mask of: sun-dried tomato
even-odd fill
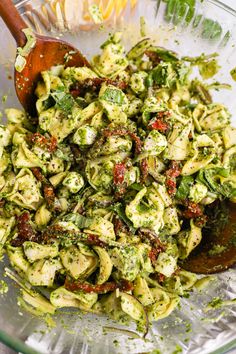
[[[137,155],[141,153],[142,147],[142,142],[140,138],[134,133],[130,132],[128,132],[129,135],[132,140],[134,141],[135,145],[135,154]]]
[[[163,283],[164,282],[166,277],[165,276],[164,274],[159,273],[159,283]]]
[[[160,284],[164,282],[166,278],[165,275],[164,275],[160,273],[155,273],[151,275],[151,278],[155,280],[159,283],[160,283]]]
[[[71,94],[73,98],[76,98],[80,96],[82,92],[82,90],[81,89],[77,89],[73,88],[75,89],[72,88],[70,91],[70,95]]]
[[[125,81],[116,80],[112,80],[108,78],[88,78],[81,82],[77,82],[71,87],[70,92],[73,97],[76,98],[79,96],[83,96],[86,92],[89,89],[95,92],[99,90],[101,86],[105,81],[108,85],[112,85],[122,90],[126,89],[128,85]]]
[[[176,193],[176,178],[180,175],[181,171],[180,162],[172,160],[169,168],[166,172],[166,180],[165,185],[166,183],[167,192],[172,196],[174,196]]]
[[[77,280],[76,281],[72,281],[67,278],[66,279],[65,284],[65,288],[70,291],[74,291],[81,290],[87,293],[92,293],[103,294],[114,291],[114,290],[119,289],[123,291],[129,291],[133,289],[133,284],[126,280],[122,280],[120,283],[114,282],[116,281],[107,282],[103,284],[99,284],[93,285],[94,284],[83,283]]]
[[[49,140],[48,148],[49,152],[54,152],[57,148],[57,140],[56,138],[52,136],[51,138],[50,136],[50,142]]]
[[[196,203],[188,200],[187,201],[186,199],[185,204],[187,208],[184,212],[183,210],[183,217],[188,218],[186,219],[197,218],[203,215],[203,212],[199,204]]]
[[[30,139],[32,143],[46,145],[47,140],[48,139],[39,133],[36,133],[32,134],[32,135]]]
[[[88,244],[89,245],[98,246],[102,248],[104,248],[108,245],[105,242],[101,241],[97,235],[89,234],[87,238],[84,242]]]
[[[38,133],[33,133],[30,139],[33,144],[36,144],[47,148],[49,152],[53,152],[56,150],[57,146],[57,139],[54,137],[53,136],[49,138],[44,137],[42,134]]]
[[[152,129],[160,131],[161,133],[165,133],[169,130],[170,126],[168,122],[166,121],[170,116],[170,112],[168,111],[161,111],[157,113],[155,121],[152,120],[149,124],[148,127],[150,129]]]
[[[34,175],[38,181],[43,182],[46,180],[45,176],[43,175],[40,169],[41,168],[36,167],[32,167],[34,168],[31,168],[31,170]]]
[[[150,50],[146,50],[145,53],[145,55],[149,58],[152,63],[154,67],[158,65],[159,64],[161,60],[157,53],[155,52]]]
[[[61,208],[60,203],[55,193],[54,188],[51,184],[45,184],[43,187],[43,191],[45,200],[49,207],[55,211],[61,211]]]
[[[170,177],[176,178],[177,177],[181,174],[181,170],[180,163],[179,161],[172,160],[169,168],[166,172],[166,175]]]
[[[162,243],[160,239],[156,233],[148,229],[141,228],[139,231],[139,236],[140,236],[142,240],[147,241],[147,239],[152,246],[152,247],[161,251],[164,251],[166,248],[165,244]]]
[[[120,185],[124,183],[124,179],[126,170],[126,164],[124,163],[116,163],[114,167],[113,176],[113,181],[116,186]]]
[[[115,198],[118,199],[119,199],[125,194],[127,186],[126,182],[124,180],[126,169],[126,165],[123,161],[123,163],[116,163],[114,167],[113,174],[113,180],[115,191]]]
[[[145,183],[148,176],[148,161],[146,157],[145,159],[143,159],[140,163],[141,178],[141,182],[144,183]]]
[[[31,170],[36,178],[36,179],[42,183],[43,187],[43,192],[47,205],[55,211],[60,211],[60,203],[57,197],[56,196],[54,188],[52,185],[42,173],[40,169],[35,167],[36,168],[31,168]]]
[[[122,232],[128,233],[128,229],[127,227],[120,218],[116,215],[115,215],[113,219],[113,222],[115,234],[117,236],[119,236],[119,233]]]
[[[153,247],[150,251],[148,255],[152,263],[155,263],[157,259],[159,254],[160,254],[161,250],[159,247],[155,248],[157,247]]]
[[[167,177],[165,182],[168,194],[172,196],[174,196],[175,195],[177,190],[176,185],[176,179],[172,177]]]
[[[43,188],[45,198],[48,204],[51,205],[53,204],[55,199],[55,195],[53,187],[50,185],[45,185]]]
[[[107,282],[103,284],[99,284],[95,285],[86,283],[83,283],[79,281],[71,281],[66,278],[65,284],[65,288],[70,291],[76,291],[81,290],[85,292],[85,293],[89,293],[106,294],[104,293],[115,291],[113,290],[117,289],[117,284],[114,282]]]
[[[124,90],[128,85],[125,81],[113,80],[112,80],[108,78],[88,78],[83,81],[82,86],[86,88],[92,87],[94,89],[100,88],[101,84],[105,82],[109,85],[112,85],[117,87],[122,90]]]
[[[157,119],[152,123],[148,126],[155,130],[157,130],[161,132],[161,133],[165,133],[169,128],[169,125],[161,119],[157,118],[159,119]]]
[[[18,247],[22,245],[25,241],[36,241],[37,239],[37,234],[30,223],[30,214],[27,210],[17,217],[17,225],[16,223],[18,234],[17,238],[12,240],[11,243],[12,246]]]
[[[126,291],[132,291],[134,288],[133,284],[130,281],[123,279],[118,283],[118,288],[122,291],[128,292]]]

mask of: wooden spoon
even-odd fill
[[[219,217],[215,221],[215,227],[213,223],[209,223],[208,228],[203,229],[203,237],[201,242],[199,245],[181,265],[182,268],[195,273],[204,274],[211,274],[221,272],[233,266],[236,262],[236,203],[224,202],[220,205],[215,205],[211,207],[216,209],[214,211],[214,215]],[[215,211],[219,210],[218,215]]]
[[[34,94],[36,84],[40,78],[40,73],[45,70],[47,70],[56,65],[65,64],[65,66],[89,66],[89,64],[85,57],[75,48],[71,45],[63,41],[50,37],[35,34],[36,38],[36,45],[31,50],[26,58],[26,64],[24,68],[20,73],[15,70],[15,87],[18,98],[25,110],[33,116],[35,113],[35,104],[36,98]],[[18,47],[23,47],[26,43],[26,38],[22,30],[28,27],[18,12],[11,0],[0,0],[0,15],[15,39]]]

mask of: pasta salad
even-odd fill
[[[1,196],[0,221],[0,251],[6,252],[11,265],[22,279],[32,286],[22,289],[22,301],[42,313],[54,313],[57,309],[65,307],[76,307],[84,311],[107,315],[126,325],[130,320],[137,321],[139,331],[147,332],[149,322],[156,321],[168,316],[178,306],[181,297],[192,291],[198,276],[181,268],[181,263],[201,242],[203,229],[208,221],[205,209],[219,200],[228,199],[236,203],[236,130],[230,124],[230,113],[224,105],[212,101],[210,90],[222,88],[218,82],[208,85],[191,74],[193,66],[197,66],[203,78],[212,77],[218,70],[215,55],[179,58],[176,53],[155,45],[151,39],[145,37],[126,54],[121,41],[121,33],[115,33],[101,46],[102,52],[93,58],[90,67],[71,67],[59,66],[43,73],[35,91],[37,98],[37,117],[29,117],[25,112],[12,108],[6,109],[7,125],[0,125],[0,192]],[[47,296],[43,295],[46,288]]]

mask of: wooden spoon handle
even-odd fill
[[[15,38],[17,45],[21,47],[25,45],[26,41],[26,39],[25,35],[22,31],[22,29],[24,29],[28,27],[20,15],[13,3],[12,0],[0,0],[0,15],[13,36]]]

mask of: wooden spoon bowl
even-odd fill
[[[181,263],[181,267],[192,272],[202,274],[211,274],[221,272],[233,266],[236,262],[236,204],[229,202],[223,202],[219,205],[213,205],[212,208],[218,208],[221,213],[221,218],[219,212],[219,219],[214,220],[215,224],[209,225],[208,228],[203,229],[203,237],[201,242],[197,248],[192,252],[188,258]]]
[[[40,73],[45,70],[49,69],[53,66],[62,64],[66,66],[89,66],[87,59],[76,48],[65,42],[51,37],[42,36],[35,34],[36,38],[36,44],[25,58],[26,60],[26,64],[24,68],[21,72],[15,71],[15,87],[18,98],[25,110],[33,116],[35,113],[35,106],[36,98],[34,94],[36,84],[40,78]],[[26,43],[26,38],[24,32],[21,31],[28,27],[16,9],[11,0],[0,0],[0,14],[16,41],[18,47],[23,47]]]

